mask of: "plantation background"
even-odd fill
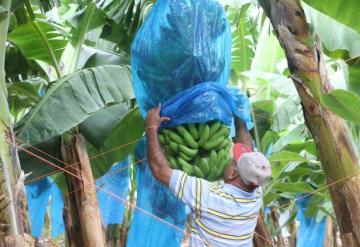
[[[131,44],[137,31],[156,1],[146,0],[60,1],[41,1],[1,0],[0,5],[0,79],[1,105],[0,114],[1,171],[1,207],[7,208],[0,217],[0,221],[13,226],[3,230],[5,236],[28,231],[26,220],[13,217],[17,204],[12,211],[5,198],[14,193],[8,189],[19,184],[19,164],[26,174],[25,185],[30,185],[48,176],[59,186],[66,205],[74,205],[79,195],[73,192],[77,185],[61,167],[71,158],[66,155],[72,147],[74,138],[78,138],[81,153],[90,156],[91,170],[94,180],[99,179],[115,164],[128,159],[126,182],[126,203],[118,201],[124,208],[123,222],[106,227],[107,246],[125,245],[137,199],[136,172],[137,161],[133,158],[135,143],[143,137],[144,125],[136,103],[131,80]],[[241,88],[249,97],[252,104],[252,115],[255,125],[252,134],[258,150],[269,155],[273,170],[272,177],[264,189],[263,217],[268,232],[266,237],[276,246],[295,246],[298,225],[297,216],[299,207],[297,201],[308,198],[305,215],[326,226],[325,241],[327,246],[341,246],[341,239],[347,231],[341,218],[349,216],[354,219],[350,225],[356,230],[359,225],[359,197],[354,188],[354,203],[357,207],[340,210],[334,209],[328,187],[346,186],[346,181],[359,174],[358,156],[360,151],[360,64],[360,24],[356,21],[360,3],[356,0],[335,0],[328,2],[317,0],[306,0],[301,2],[309,27],[309,36],[300,41],[323,53],[319,54],[321,79],[326,76],[333,90],[318,90],[311,79],[313,75],[290,66],[292,57],[286,42],[279,43],[279,31],[273,9],[274,1],[222,0],[232,31],[232,60],[230,84]],[[314,137],[314,129],[322,132],[322,127],[308,129],[303,113],[306,103],[299,90],[296,80],[305,82],[316,102],[324,109],[328,109],[347,122],[344,129],[334,121],[327,129],[340,129],[350,138],[344,150],[339,135],[327,139]],[[330,152],[339,146],[339,156],[354,152],[351,161],[340,159],[332,163],[324,158],[324,150]],[[50,233],[52,226],[49,220],[50,214],[48,209],[41,240],[46,241],[52,238]],[[66,236],[61,235],[52,241],[58,245],[63,245]],[[82,190],[92,193],[99,188],[85,186]],[[298,1],[289,1],[288,7],[297,6]],[[328,110],[323,110],[319,115],[326,116]],[[12,134],[12,128],[16,137],[10,141]],[[48,165],[44,160],[49,161],[57,166]],[[109,89],[117,92],[109,95]],[[5,150],[13,150],[9,156]],[[19,163],[14,151],[18,151]],[[265,247],[270,243],[262,241]],[[27,200],[18,200],[20,204]]]

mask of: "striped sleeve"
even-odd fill
[[[170,186],[169,184],[170,189],[174,194],[177,197],[190,207],[193,211],[198,210],[207,210],[207,195],[209,191],[209,187],[207,181],[190,176],[183,172],[178,170],[173,170],[173,172],[170,181]],[[201,191],[199,187],[199,186],[201,186]]]

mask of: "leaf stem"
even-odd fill
[[[26,1],[25,2],[25,6],[29,16],[29,17],[32,22],[35,18],[32,8],[28,0]]]
[[[75,47],[74,54],[72,57],[71,62],[69,67],[69,71],[70,73],[74,72],[77,68],[78,63],[82,46],[84,42],[86,33],[87,33],[92,17],[95,11],[96,4],[93,2],[91,3],[90,3],[82,20],[79,34],[77,42]]]
[[[254,125],[254,129],[255,141],[258,151],[261,152],[261,146],[258,130],[257,126],[255,113],[251,104],[250,103],[250,108],[253,121]]]
[[[61,78],[62,77],[61,74],[57,60],[54,52],[45,34],[41,28],[36,21],[31,21],[32,24],[40,36],[42,41],[46,48],[51,59],[52,63],[53,67],[54,66],[57,76],[57,78]]]

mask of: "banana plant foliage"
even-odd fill
[[[106,136],[106,137],[102,144],[98,148],[88,143],[88,151],[90,158],[92,166],[92,171],[95,178],[99,177],[105,173],[109,168],[109,167],[115,163],[123,160],[133,151],[135,146],[139,139],[143,138],[144,128],[144,121],[141,116],[140,112],[138,108],[134,108],[127,113],[111,130]]]
[[[250,70],[251,65],[254,55],[252,38],[251,31],[251,24],[246,12],[251,4],[245,4],[240,9],[236,8],[228,7],[226,12],[230,23],[231,23],[232,35],[232,49],[231,56],[232,54],[231,64],[232,72],[231,70],[232,82],[233,84],[237,85],[237,80],[241,78],[242,82],[245,78],[241,74],[242,72]]]
[[[360,32],[360,24],[358,20],[358,14],[360,11],[360,1],[356,0],[332,0],[328,2],[321,0],[304,0],[305,3],[329,16],[338,21],[342,23],[359,32]]]
[[[37,20],[18,26],[12,31],[8,34],[8,40],[16,44],[27,59],[40,60],[53,65],[59,61],[66,44],[67,43],[62,34],[55,29],[52,25],[47,22]]]
[[[322,96],[321,100],[322,104],[341,117],[358,125],[360,125],[360,98],[357,94],[353,92],[340,89],[332,91],[329,93]]]
[[[360,97],[360,61],[358,60],[357,62],[353,64],[348,67],[348,76],[347,80],[348,88],[359,95]]]
[[[60,135],[66,131],[78,125],[99,110],[114,104],[125,102],[135,97],[132,88],[130,70],[125,66],[107,65],[79,71],[71,74],[51,84],[44,97],[30,111],[19,123],[16,128],[18,138],[23,141],[34,143],[39,143]]]
[[[147,15],[150,11],[155,1],[156,0],[100,0],[97,4],[98,7],[102,9],[105,13],[107,17],[113,20],[121,25],[121,27],[127,31],[128,35],[134,35],[136,31],[141,25]]]
[[[324,52],[329,56],[335,58],[340,58],[344,59],[355,58],[360,56],[360,32],[357,31],[335,20],[329,16],[320,12],[313,8],[305,4],[304,5],[304,10],[306,14],[307,19],[311,21],[311,25],[314,31],[320,38],[324,46]],[[332,27],[330,32],[328,27]]]

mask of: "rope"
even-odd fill
[[[68,168],[72,168],[76,170],[77,169],[73,167],[79,164],[79,162],[75,163],[71,165],[37,148],[28,143],[18,139],[16,140],[19,141],[23,144],[25,144],[33,149],[34,149],[43,154],[63,164]],[[103,152],[98,154],[88,158],[90,160],[94,159],[104,154],[115,151],[122,148],[137,142],[140,140],[144,139],[145,138],[140,138],[138,139],[125,144],[109,149]],[[59,170],[59,169],[54,170],[56,171],[52,171],[48,173],[35,178],[27,181],[26,184],[39,180],[43,178],[54,174],[60,171]]]
[[[104,192],[123,203],[124,204],[128,207],[132,207],[136,209],[154,219],[166,225],[175,229],[176,230],[181,232],[186,235],[191,236],[191,232],[182,229],[177,226],[166,221],[137,206],[133,203],[131,203],[118,196],[110,191],[107,190],[101,187],[94,184],[95,188]],[[92,183],[88,181],[66,170],[66,169],[59,166],[37,155],[18,145],[16,145],[17,147],[25,152],[29,155],[34,157],[44,162],[49,165],[53,166],[74,177],[82,181],[88,183]],[[202,241],[200,237],[199,239],[201,241]]]

